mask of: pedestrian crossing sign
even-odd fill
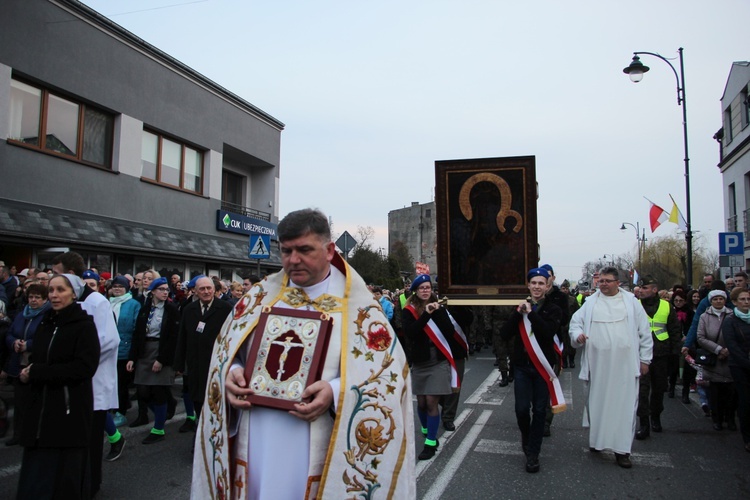
[[[254,259],[266,259],[270,258],[270,235],[256,234],[250,235],[249,250],[249,258]]]

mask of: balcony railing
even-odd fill
[[[730,216],[727,220],[726,228],[727,232],[736,232],[737,230],[737,215],[732,215],[734,216]],[[747,227],[747,215],[745,215],[745,227]]]
[[[222,210],[242,215],[253,218],[270,222],[271,220],[271,214],[237,204],[222,201]]]

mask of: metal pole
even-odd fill
[[[683,56],[683,47],[679,48],[680,69],[682,92],[681,101],[682,99],[683,123],[684,155],[685,181],[686,199],[686,232],[685,237],[687,245],[687,285],[692,287],[693,283],[693,274],[692,235],[691,212],[690,190],[689,171],[688,137],[685,82]]]

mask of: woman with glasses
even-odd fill
[[[14,397],[15,405],[13,428],[13,437],[6,442],[6,446],[18,445],[21,434],[21,429],[25,420],[24,412],[28,390],[27,384],[20,384],[19,376],[22,369],[29,365],[36,332],[45,314],[52,307],[48,301],[48,291],[47,287],[38,283],[33,283],[24,287],[27,303],[15,318],[5,338],[6,348],[10,355],[4,370],[9,376],[14,388]]]
[[[465,358],[468,348],[465,338],[461,338],[446,308],[439,303],[437,295],[433,291],[430,276],[423,273],[415,278],[411,286],[412,294],[402,312],[402,323],[412,367],[412,392],[417,395],[418,413],[425,439],[424,449],[419,455],[419,460],[429,460],[434,456],[438,446],[437,436],[440,420],[439,400],[441,396],[446,396],[459,389],[460,385],[455,360]]]
[[[738,398],[738,409],[740,428],[745,450],[750,452],[750,291],[741,289],[735,301],[734,315],[722,326],[724,339],[729,353],[729,366]]]
[[[174,380],[173,364],[179,327],[179,312],[175,305],[167,301],[170,290],[166,278],[160,277],[151,282],[149,288],[149,299],[141,309],[137,318],[132,344],[126,368],[129,372],[135,372],[135,383],[137,387],[139,401],[145,402],[154,414],[154,425],[150,432],[141,443],[150,444],[163,440],[165,435],[164,426],[167,416],[167,403]]]

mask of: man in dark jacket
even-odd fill
[[[640,420],[638,429],[635,437],[639,440],[646,439],[650,434],[650,430],[661,433],[662,427],[660,416],[663,410],[663,397],[668,387],[669,361],[670,355],[679,352],[682,332],[682,328],[675,312],[668,301],[660,299],[658,292],[658,284],[655,279],[646,275],[641,282],[639,292],[642,305],[649,319],[653,341],[653,357],[647,374],[640,377],[639,400],[637,414]]]
[[[183,373],[183,379],[195,411],[191,411],[186,402],[186,422],[180,427],[179,432],[195,431],[196,426],[196,419],[200,412],[204,397],[214,342],[224,323],[233,308],[229,302],[215,298],[215,293],[214,283],[211,278],[203,277],[196,280],[195,289],[198,299],[186,305],[183,309],[175,360],[175,370]]]
[[[564,332],[563,327],[568,325],[570,319],[567,296],[560,289],[555,283],[555,275],[552,266],[547,263],[540,267],[547,270],[549,274],[548,283],[548,289],[545,296],[545,301],[554,303],[561,311],[560,325],[556,333],[555,344],[557,353],[553,367],[556,374],[559,375],[561,369],[562,353],[564,346]],[[551,426],[554,416],[551,405],[548,405],[546,416],[544,432],[544,437],[551,437]]]
[[[523,450],[526,456],[526,471],[530,473],[538,472],[540,468],[538,457],[541,447],[545,422],[545,413],[550,400],[550,394],[547,382],[550,378],[549,372],[541,373],[536,367],[546,365],[550,370],[555,361],[554,336],[558,330],[562,313],[556,305],[545,300],[549,275],[546,269],[536,268],[529,271],[527,275],[530,298],[518,305],[500,331],[500,335],[505,341],[517,337],[511,356],[515,373],[514,391],[517,422],[521,433]],[[534,343],[538,343],[542,356],[533,347]],[[531,332],[526,331],[526,317],[531,327]]]

